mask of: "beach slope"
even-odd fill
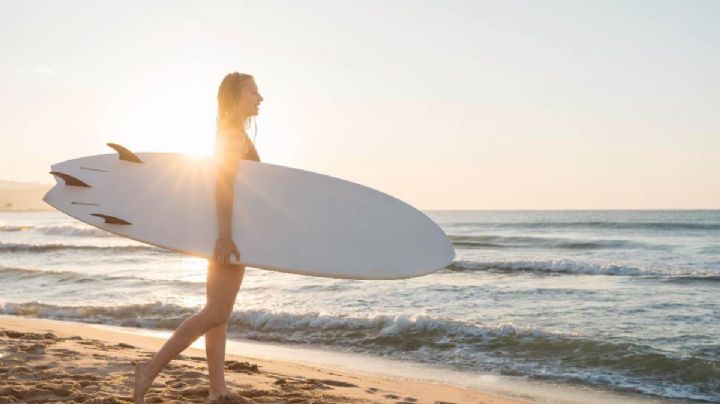
[[[88,324],[4,315],[0,315],[0,403],[36,401],[91,402],[131,402],[133,379],[132,361],[146,359],[159,349],[164,341],[154,337],[124,333],[98,328]],[[488,403],[498,404],[526,402],[518,399],[505,398],[474,390],[416,380],[335,370],[297,363],[226,355],[226,380],[233,397],[229,402],[250,403]],[[146,397],[148,403],[158,402],[206,402],[208,393],[207,367],[204,351],[190,347],[169,364],[158,376]]]

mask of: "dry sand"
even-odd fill
[[[94,327],[80,323],[0,315],[0,403],[29,402],[56,402],[101,403],[132,402],[133,370],[132,360],[149,358],[163,344],[163,340],[148,336],[129,334]],[[226,358],[226,382],[232,398],[223,402],[252,403],[514,403],[527,402],[454,386],[401,378],[327,369],[298,363],[242,357],[228,354]],[[207,402],[208,388],[207,368],[204,351],[190,347],[168,364],[155,381],[146,397],[147,403],[190,402]]]

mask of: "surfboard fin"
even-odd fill
[[[132,224],[122,219],[112,216],[101,214],[95,213],[90,214],[93,216],[99,217],[104,219],[104,223],[117,224],[126,225],[130,225]]]
[[[119,155],[119,160],[125,160],[130,162],[139,163],[143,163],[135,154],[126,148],[120,145],[113,143],[107,143],[107,145],[117,151]]]
[[[61,172],[55,171],[50,171],[49,173],[56,176],[61,178],[64,181],[65,185],[72,186],[86,187],[91,188],[91,186],[79,179],[75,177]]]

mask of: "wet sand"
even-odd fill
[[[164,341],[154,337],[116,332],[80,323],[0,315],[0,403],[29,402],[55,402],[102,403],[131,402],[133,381],[133,361],[150,358]],[[516,398],[506,398],[476,390],[418,380],[336,370],[287,361],[250,358],[227,354],[226,359],[226,382],[232,396],[223,402],[244,403],[479,403],[494,404],[529,402]],[[159,375],[146,396],[147,403],[188,402],[207,402],[208,388],[207,368],[204,350],[190,347],[170,363]]]

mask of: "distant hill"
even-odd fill
[[[42,196],[53,186],[37,183],[6,181],[0,180],[0,210],[4,211],[31,210],[43,210],[48,211],[55,210],[51,206],[42,201]]]

